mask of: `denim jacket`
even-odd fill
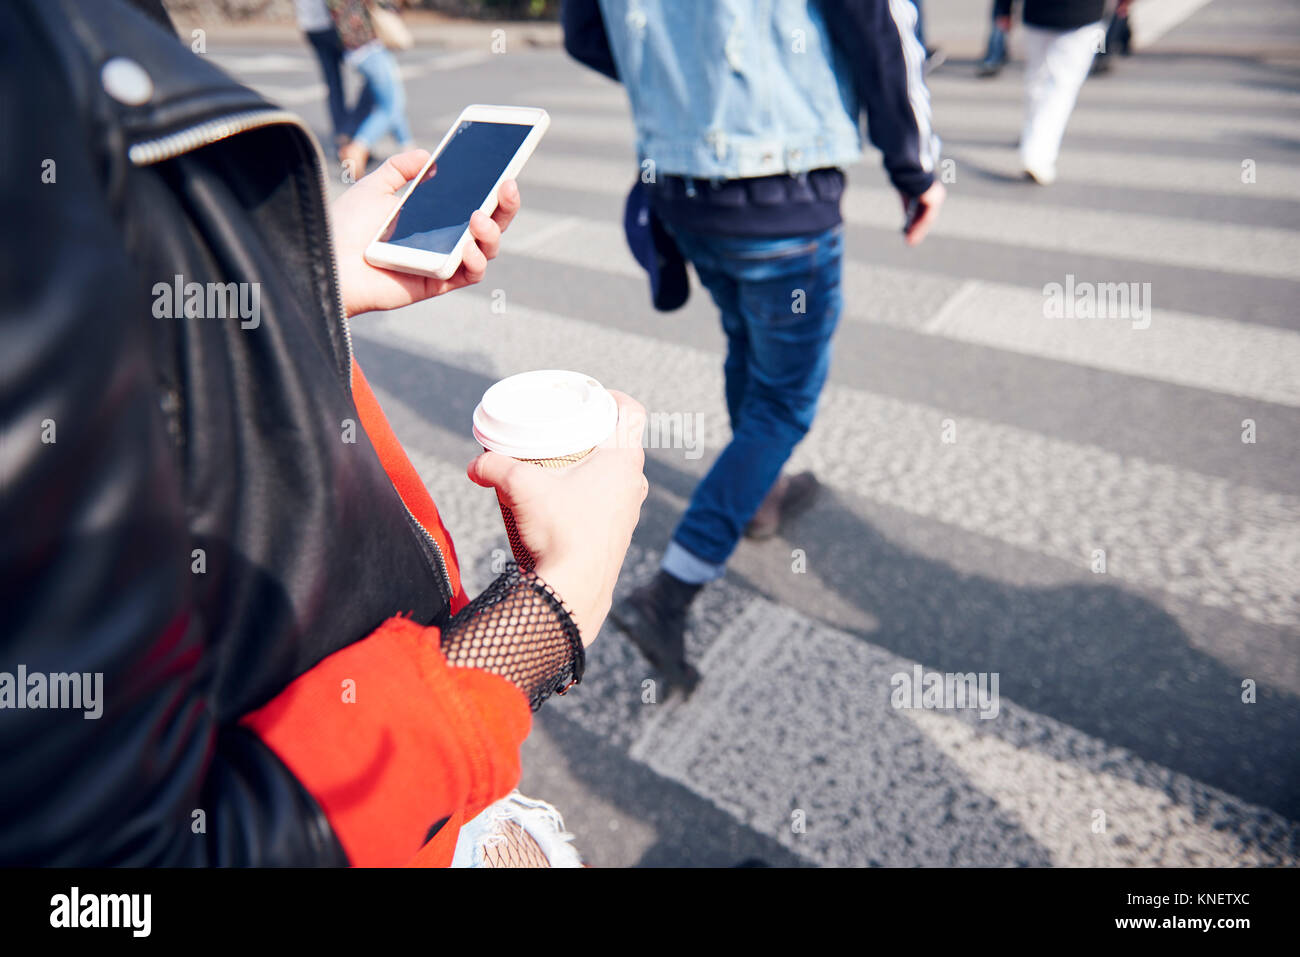
[[[624,83],[635,117],[638,153],[644,168],[654,173],[709,179],[738,179],[848,165],[861,157],[859,103],[867,106],[870,138],[885,153],[885,164],[897,187],[912,196],[929,187],[939,144],[930,127],[929,97],[921,77],[922,50],[914,35],[915,9],[908,0],[666,0],[600,0],[598,13],[592,0],[566,0],[566,46],[575,57]],[[592,54],[579,29],[602,19],[609,53]]]

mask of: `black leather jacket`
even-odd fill
[[[402,610],[424,624],[445,618],[451,591],[442,554],[402,504],[361,427],[350,390],[350,341],[334,274],[319,152],[300,122],[235,82],[122,0],[10,0],[0,5],[0,189],[6,234],[0,264],[0,576],[0,672],[102,672],[107,709],[99,721],[66,712],[0,709],[0,864],[341,864],[347,861],[317,804],[269,749],[235,722],[315,664]],[[260,320],[166,317],[159,286],[179,277],[189,283],[260,283]],[[147,101],[133,106],[109,95],[103,67],[112,57],[133,60],[153,82]]]

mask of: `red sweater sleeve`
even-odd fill
[[[436,846],[421,856],[420,864],[449,865],[458,827],[516,786],[520,773],[519,750],[531,727],[531,713],[524,693],[501,677],[477,669],[449,667],[438,648],[438,630],[394,617],[366,638],[331,655],[297,679],[269,703],[243,720],[281,759],[319,803],[353,865],[396,866],[413,862],[433,824],[448,818]]]
[[[468,603],[459,574],[458,559],[452,539],[431,496],[392,430],[359,365],[354,362],[352,369],[353,396],[362,424],[385,470],[401,498],[416,519],[435,540],[444,556],[453,591],[450,613],[455,614]]]
[[[531,712],[525,694],[502,677],[477,669],[449,667],[439,648],[440,631],[395,616],[367,637],[334,653],[297,678],[274,699],[242,720],[272,749],[318,801],[352,864],[366,866],[449,865],[460,826],[516,786],[520,775],[519,748],[531,729]],[[453,588],[452,613],[467,605],[452,541],[425,486],[392,431],[359,366],[353,365],[353,394],[362,423],[400,497],[442,549]],[[424,841],[432,825],[447,820],[427,846]]]

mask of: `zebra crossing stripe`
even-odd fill
[[[827,486],[1086,569],[1103,553],[1106,575],[1137,587],[1155,589],[1266,624],[1300,624],[1300,497],[1277,493],[989,421],[949,415],[944,410],[833,383],[826,387],[816,425],[792,458],[789,469],[812,468]],[[490,298],[467,295],[445,310],[427,302],[354,327],[354,334],[383,337],[398,347],[462,365],[474,356],[483,375],[496,377],[532,368],[565,368],[577,341],[603,383],[637,396],[652,411],[697,413],[702,416],[704,447],[719,448],[728,438],[718,358],[707,352],[513,304],[505,314],[492,313]]]
[[[1045,292],[1001,283],[967,281],[924,322],[909,309],[901,316],[882,307],[881,302],[926,298],[927,283],[939,291],[951,284],[915,271],[872,266],[852,260],[845,263],[845,317],[851,321],[908,326],[929,334],[1031,356],[1294,407],[1300,405],[1300,334],[1288,330],[1160,309],[1155,291],[1141,285],[1100,283],[1081,277],[1069,288],[1080,293],[1090,281],[1106,309],[1117,307],[1113,316],[1100,309],[1094,318],[1049,317]],[[620,225],[549,213],[532,207],[522,215],[505,242],[506,253],[634,278],[645,275],[627,250]],[[1132,317],[1139,306],[1150,310],[1144,329]],[[898,294],[881,295],[889,287]]]

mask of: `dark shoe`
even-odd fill
[[[1128,56],[1132,54],[1132,34],[1128,16],[1116,17],[1112,24],[1109,32],[1114,35],[1114,47],[1121,55]],[[1108,36],[1108,48],[1112,45]]]
[[[685,583],[661,570],[649,584],[637,589],[625,600],[614,605],[609,616],[664,678],[667,692],[679,687],[689,696],[700,680],[699,672],[685,659],[685,635],[687,615],[690,604],[702,586]]]
[[[997,76],[1001,71],[1005,65],[1005,60],[997,61],[986,60],[980,62],[976,69],[976,76],[982,78],[991,78]]]
[[[805,472],[792,476],[781,476],[747,526],[745,532],[746,536],[754,540],[765,540],[774,537],[781,529],[783,524],[808,510],[814,502],[821,487],[813,472]]]

